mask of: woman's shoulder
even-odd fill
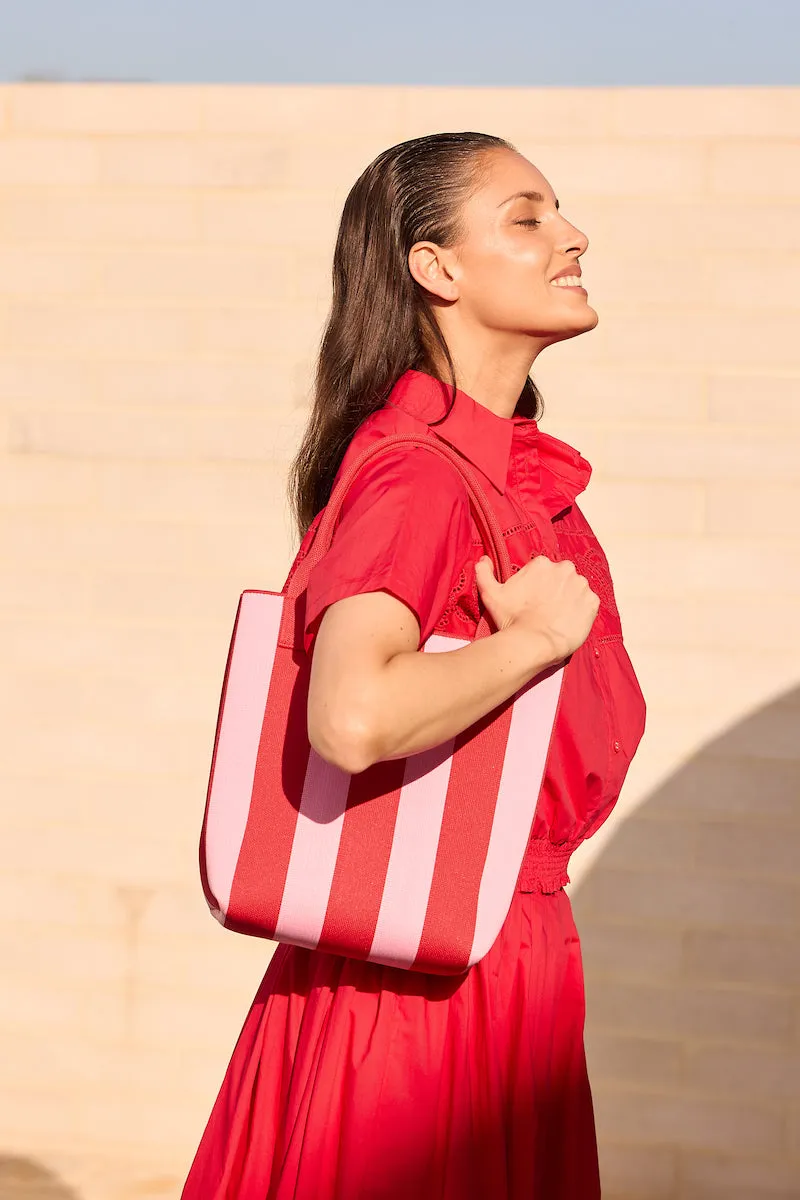
[[[421,491],[432,505],[444,499],[452,501],[462,498],[468,508],[467,491],[456,469],[439,455],[426,449],[425,442],[435,446],[439,441],[425,423],[397,408],[387,405],[366,418],[355,432],[348,446],[337,476],[337,481],[368,448],[390,437],[400,434],[418,438],[419,442],[400,443],[379,454],[362,469],[353,488],[358,494],[366,487],[377,485],[382,492],[389,483],[402,490]]]
[[[394,405],[386,404],[365,418],[355,431],[348,446],[345,458],[350,460],[376,440],[399,434],[405,434],[422,437],[429,436],[429,427],[423,422]]]
[[[331,546],[315,566],[309,579],[306,615],[307,649],[322,611],[333,602],[361,592],[385,590],[402,601],[416,614],[424,640],[430,633],[449,599],[471,549],[472,531],[469,496],[462,480],[452,465],[420,444],[406,443],[387,448],[386,452],[368,462],[350,483],[341,504]],[[363,450],[394,433],[410,431],[407,426],[380,411],[363,423],[351,441],[337,479],[337,484]],[[439,439],[424,425],[418,422],[420,439],[432,445]]]

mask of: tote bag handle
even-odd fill
[[[469,496],[470,504],[484,548],[492,560],[497,579],[504,583],[513,572],[501,526],[485,492],[475,474],[463,458],[443,443],[428,437],[412,434],[392,434],[367,447],[353,462],[338,480],[324,509],[310,547],[288,582],[278,644],[288,647],[302,647],[302,625],[299,611],[311,571],[329,550],[344,500],[355,479],[367,463],[400,445],[415,445],[437,455],[451,464],[462,478]],[[492,630],[486,615],[482,613],[475,638],[487,636]]]

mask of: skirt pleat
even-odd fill
[[[183,1200],[596,1200],[600,1195],[593,1113],[583,1045],[584,991],[579,945],[568,898],[563,891],[550,895],[517,892],[502,930],[489,954],[462,977],[447,979],[286,946],[277,948],[246,1020],[183,1191]]]

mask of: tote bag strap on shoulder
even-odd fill
[[[302,631],[298,610],[298,602],[305,591],[311,571],[327,552],[330,547],[344,500],[357,476],[368,463],[401,445],[415,445],[449,462],[460,476],[467,490],[473,515],[485,550],[492,560],[497,579],[503,583],[511,576],[512,568],[501,526],[481,484],[465,460],[447,445],[430,437],[413,434],[392,434],[367,447],[353,462],[336,483],[318,525],[311,545],[288,582],[278,644],[288,647],[302,647]],[[487,618],[482,615],[475,637],[487,636],[492,631]]]

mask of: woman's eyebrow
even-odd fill
[[[539,203],[543,203],[547,200],[544,195],[537,191],[530,191],[526,190],[515,193],[500,203],[497,207],[502,207],[517,199],[523,198]],[[554,203],[557,210],[560,207],[557,198]]]

